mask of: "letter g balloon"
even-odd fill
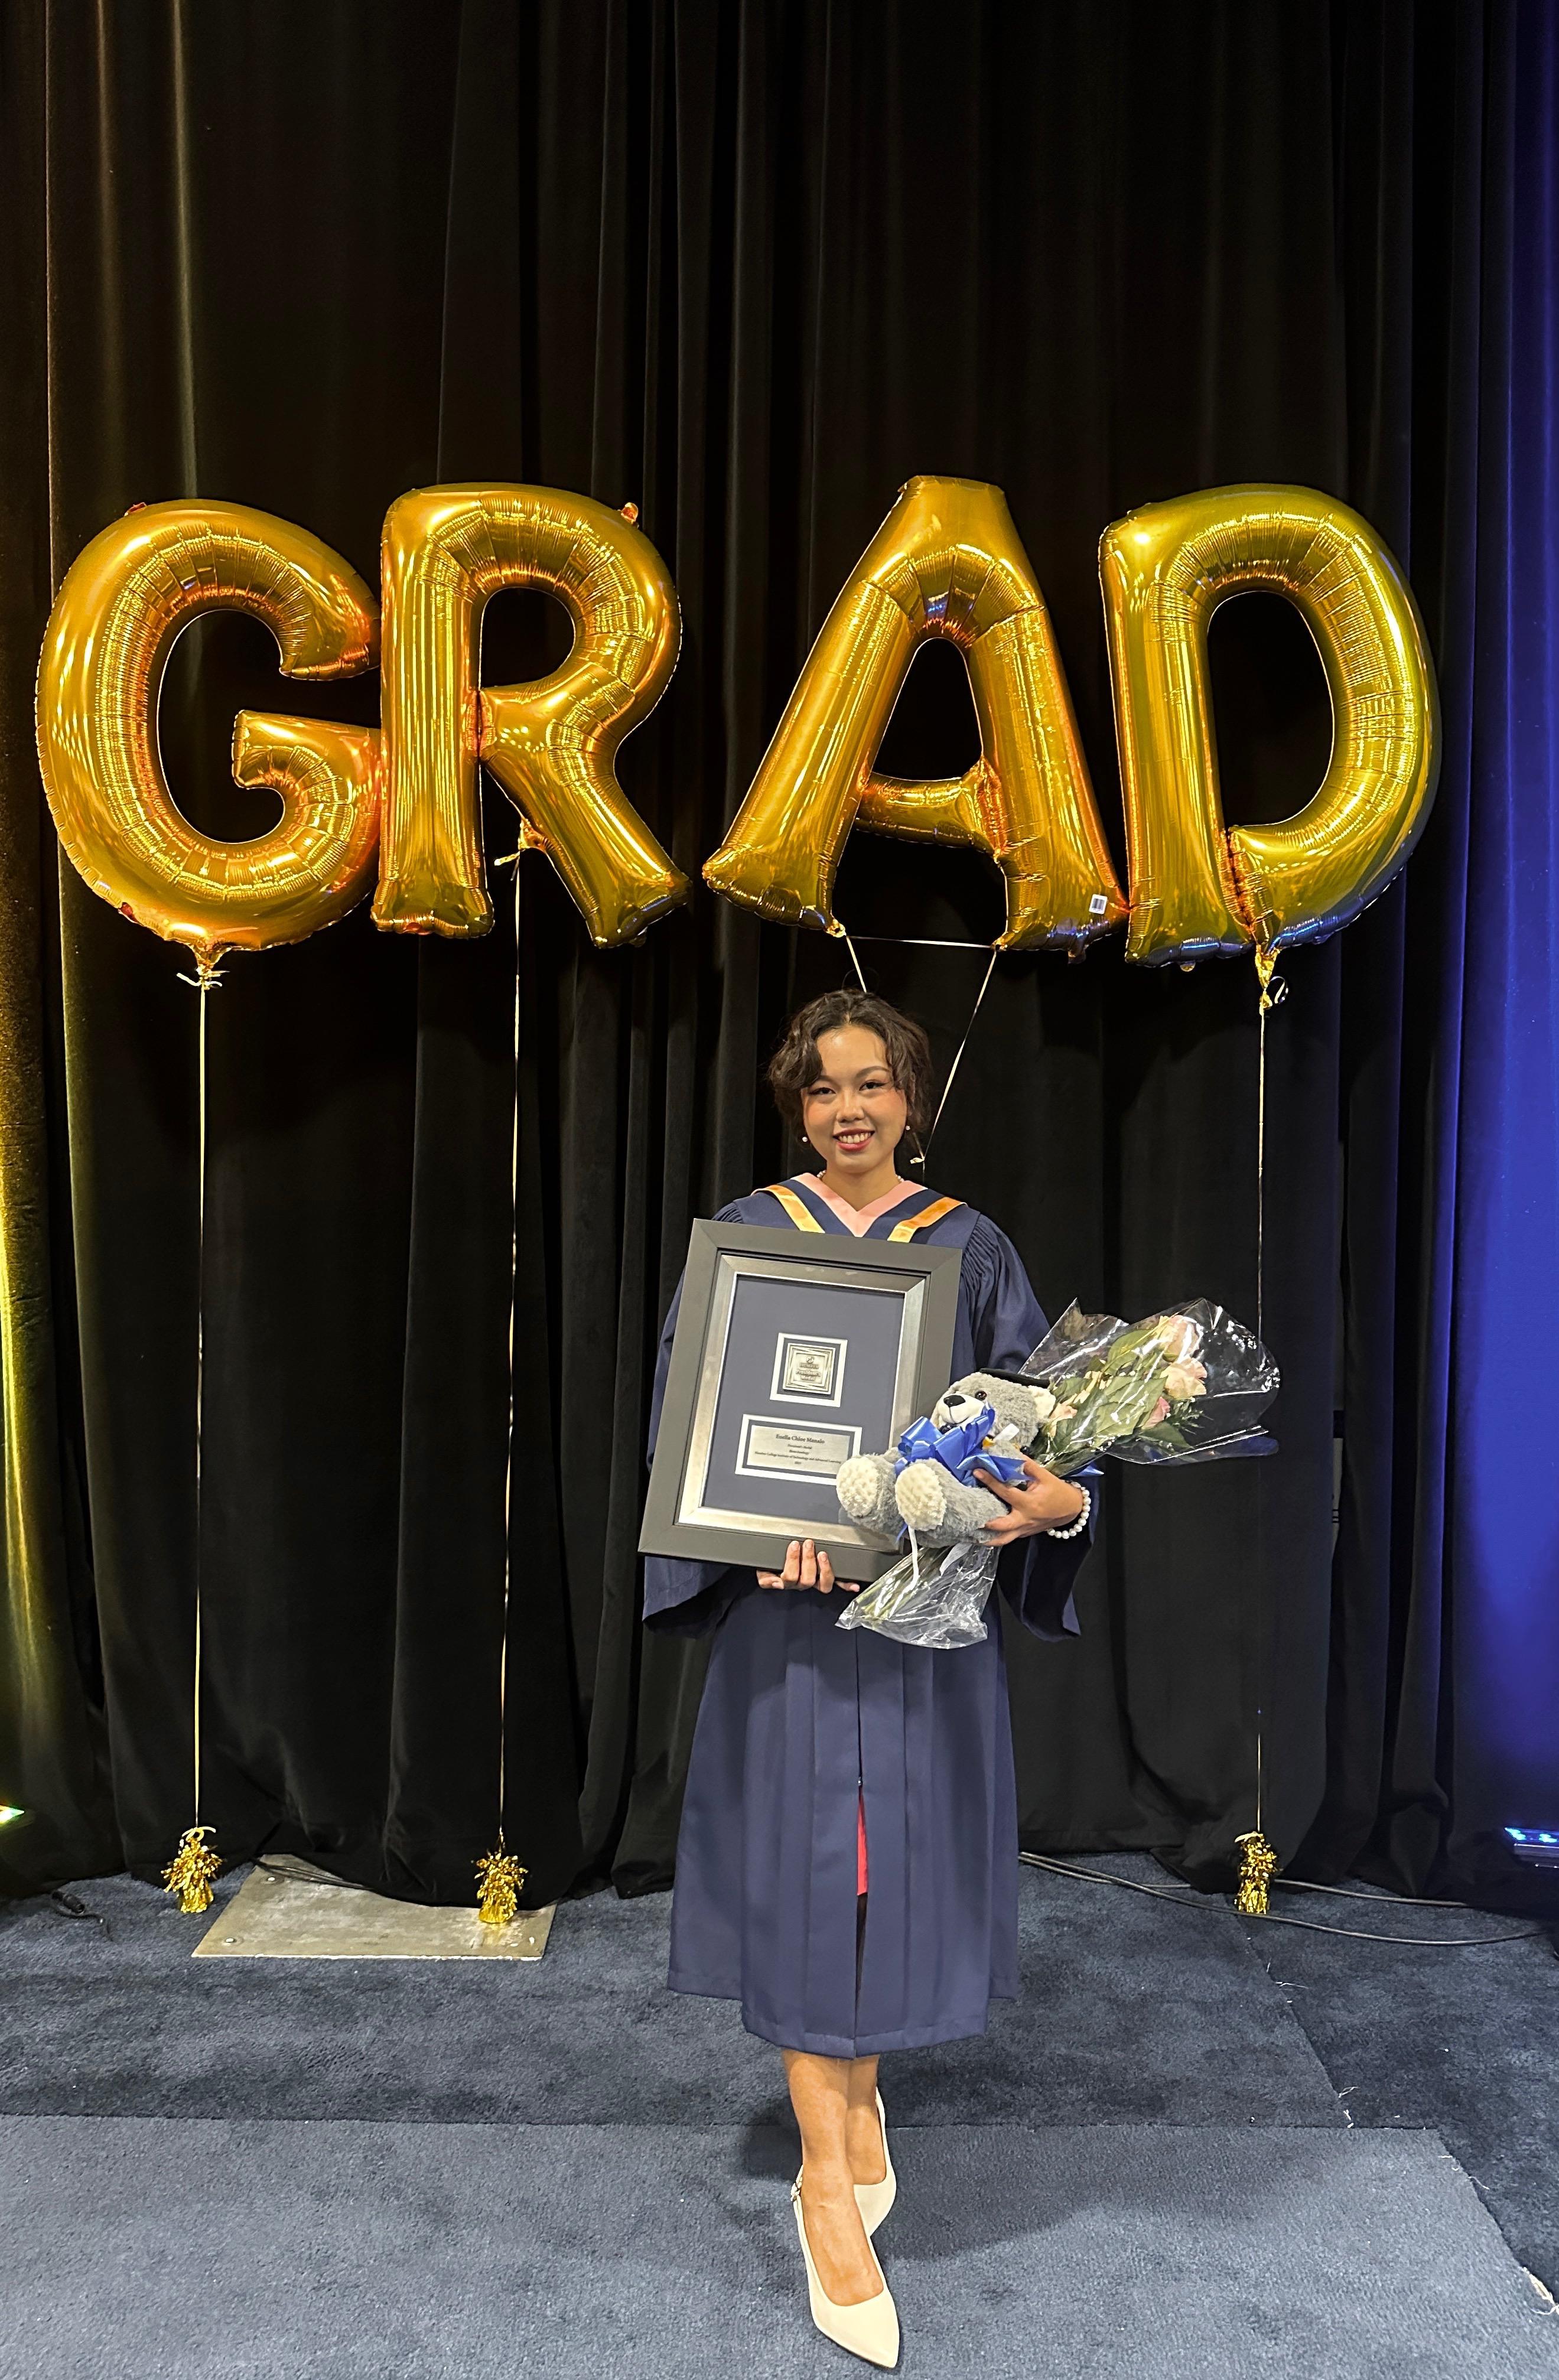
[[[378,610],[366,585],[338,554],[299,527],[241,504],[173,502],[139,506],[92,539],[67,573],[51,614],[39,663],[37,722],[41,772],[64,849],[91,888],[128,917],[211,962],[226,950],[256,950],[300,939],[337,919],[371,889],[379,833],[378,731],[285,715],[240,712],[235,725],[233,775],[242,784],[272,786],[282,797],[282,818],[266,834],[224,844],[197,832],[175,807],[163,769],[157,736],[158,690],[175,639],[196,615],[223,608],[251,613],[272,628],[286,676],[320,680],[354,676],[375,662]]]

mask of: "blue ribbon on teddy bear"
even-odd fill
[[[1019,1485],[1025,1477],[1022,1456],[988,1451],[983,1443],[997,1423],[993,1408],[985,1403],[972,1418],[940,1433],[930,1417],[920,1417],[901,1434],[895,1462],[895,1475],[916,1461],[939,1460],[963,1485],[982,1485],[976,1474],[981,1470],[1009,1485]]]

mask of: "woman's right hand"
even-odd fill
[[[788,1548],[784,1571],[778,1573],[759,1571],[756,1574],[760,1587],[773,1589],[796,1587],[816,1588],[826,1595],[837,1584],[845,1593],[859,1593],[859,1584],[834,1578],[829,1556],[810,1540],[792,1540]]]

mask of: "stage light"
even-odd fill
[[[1504,1831],[1517,1860],[1529,1864],[1548,1868],[1559,1867],[1559,1831],[1513,1827],[1506,1827]]]
[[[0,1803],[0,1827],[10,1824],[23,1817],[26,1814],[20,1807]]]

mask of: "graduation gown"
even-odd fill
[[[840,1631],[841,1591],[761,1590],[752,1571],[678,1559],[645,1559],[645,1620],[652,1629],[714,1634],[691,1754],[677,1848],[668,1983],[673,1990],[739,1999],[748,2030],[782,2046],[841,2058],[929,2045],[984,2031],[990,1999],[1017,1995],[1017,1844],[1015,1778],[997,1594],[987,1608],[988,1637],[979,1645],[938,1652],[907,1645],[867,1630]],[[1010,1368],[1026,1358],[1048,1328],[1015,1248],[990,1220],[962,1204],[915,1236],[963,1251],[951,1377],[988,1365]],[[1021,1621],[1042,1638],[1077,1633],[1071,1585],[1092,1533],[1062,1543],[1043,1535],[1020,1540],[1002,1553],[997,1586]],[[762,1189],[723,1208],[719,1220],[797,1229],[777,1198]],[[879,1240],[938,1200],[927,1187],[878,1216],[863,1236]],[[801,1175],[788,1185],[822,1230],[849,1235],[848,1228]],[[870,1873],[863,1936],[857,1950],[858,1812],[863,1809]],[[657,1370],[650,1446],[657,1430],[680,1292],[667,1318]]]

